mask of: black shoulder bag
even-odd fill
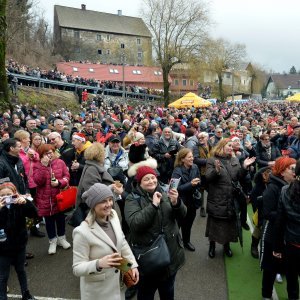
[[[161,271],[165,268],[170,265],[171,261],[169,250],[167,245],[165,239],[163,228],[162,217],[161,219],[161,229],[159,235],[155,239],[150,241],[148,245],[144,246],[145,245],[139,245],[133,244],[131,247],[136,259],[139,266],[139,270],[143,276],[147,276],[157,272]],[[134,195],[134,199],[138,201],[141,207],[140,197]]]

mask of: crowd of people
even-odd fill
[[[17,62],[11,59],[7,63],[6,70],[12,74],[11,81],[15,78],[13,74],[19,74],[34,77],[45,79],[58,81],[68,83],[72,83],[80,85],[85,85],[95,87],[102,91],[107,90],[117,90],[122,91],[123,87],[122,82],[113,81],[105,80],[98,80],[94,78],[85,78],[78,75],[66,74],[60,71],[56,68],[50,70],[46,70],[39,67],[32,67],[25,65],[21,65]],[[162,90],[147,88],[149,87],[142,87],[135,85],[131,85],[125,84],[125,91],[131,93],[145,94],[154,95],[162,95]]]
[[[41,115],[37,106],[16,105],[14,111],[3,112],[0,118],[1,141],[0,170],[0,299],[7,299],[7,284],[10,264],[14,264],[18,273],[23,299],[35,299],[28,290],[24,263],[32,254],[26,252],[27,232],[26,226],[30,228],[31,234],[43,237],[38,225],[43,219],[49,241],[48,255],[56,255],[58,245],[66,250],[73,246],[73,275],[80,277],[81,299],[120,298],[120,265],[124,259],[130,263],[134,284],[126,290],[126,299],[130,299],[137,290],[137,300],[153,299],[157,289],[161,299],[174,299],[174,284],[177,272],[185,262],[184,250],[194,252],[195,247],[191,238],[191,232],[198,209],[200,217],[207,218],[205,235],[209,240],[208,257],[214,259],[216,243],[223,245],[225,256],[235,258],[230,243],[242,241],[242,232],[251,230],[247,218],[247,204],[251,203],[257,219],[254,223],[250,253],[255,258],[259,258],[263,274],[261,290],[263,299],[271,299],[274,281],[285,273],[287,281],[287,293],[290,300],[299,298],[298,276],[300,271],[300,162],[300,111],[298,105],[249,102],[240,106],[223,103],[206,108],[170,109],[149,105],[130,107],[124,103],[119,104],[109,103],[104,99],[99,106],[88,100],[79,115],[64,108],[46,115]],[[85,206],[86,218],[73,232],[73,241],[68,241],[65,234],[66,224],[65,213],[58,208],[56,196],[66,186],[77,186],[76,208]],[[137,248],[144,249],[159,238],[166,245],[169,261],[150,274],[137,253]]]

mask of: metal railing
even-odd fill
[[[78,89],[86,89],[90,93],[98,94],[103,93],[104,95],[117,96],[122,97],[123,91],[115,89],[101,88],[96,86],[86,85],[75,83],[64,82],[57,80],[51,80],[40,77],[37,77],[8,72],[7,71],[7,76],[11,77],[16,77],[18,80],[18,84],[21,85],[33,86],[39,89],[44,88],[54,88],[69,91],[73,91],[77,94]],[[149,94],[145,93],[138,93],[125,91],[125,98],[133,98],[145,100],[160,100],[163,96]]]

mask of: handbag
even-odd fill
[[[86,203],[80,203],[76,208],[73,213],[69,220],[68,219],[68,224],[74,228],[80,225],[82,221],[84,221],[89,211],[89,208]]]
[[[136,282],[133,277],[133,274],[132,269],[130,269],[126,272],[122,272],[122,280],[124,284],[125,284],[127,288],[129,288],[135,285],[136,283]]]
[[[170,265],[171,262],[169,250],[165,240],[164,234],[160,233],[154,241],[148,246],[144,246],[132,245],[132,250],[139,265],[139,269],[142,275],[146,276],[162,270],[166,267]]]
[[[74,206],[76,202],[77,191],[77,187],[73,186],[71,186],[66,189],[61,191],[60,193],[56,195],[56,199],[59,212],[60,211],[64,211]]]
[[[194,191],[192,196],[194,201],[195,208],[198,209],[201,207],[202,203],[201,199],[202,199],[200,190],[198,189],[200,188],[196,188],[195,191]]]

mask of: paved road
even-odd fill
[[[186,264],[178,273],[176,281],[175,298],[179,300],[227,300],[227,290],[222,249],[217,245],[216,258],[212,260],[207,255],[208,244],[207,240],[204,236],[206,218],[202,218],[197,214],[192,233],[192,241],[196,248],[196,252],[193,253],[186,250]],[[64,250],[59,247],[56,255],[50,256],[47,254],[48,246],[48,242],[47,238],[41,238],[30,237],[28,247],[28,251],[35,253],[35,258],[29,261],[29,265],[27,268],[29,287],[33,295],[41,299],[53,298],[76,299],[80,299],[79,284],[79,279],[73,276],[72,271],[72,250]],[[20,299],[20,295],[19,286],[16,275],[12,268],[9,283],[11,299]],[[67,236],[71,242],[71,229],[68,225]],[[43,225],[40,230],[45,231]]]

